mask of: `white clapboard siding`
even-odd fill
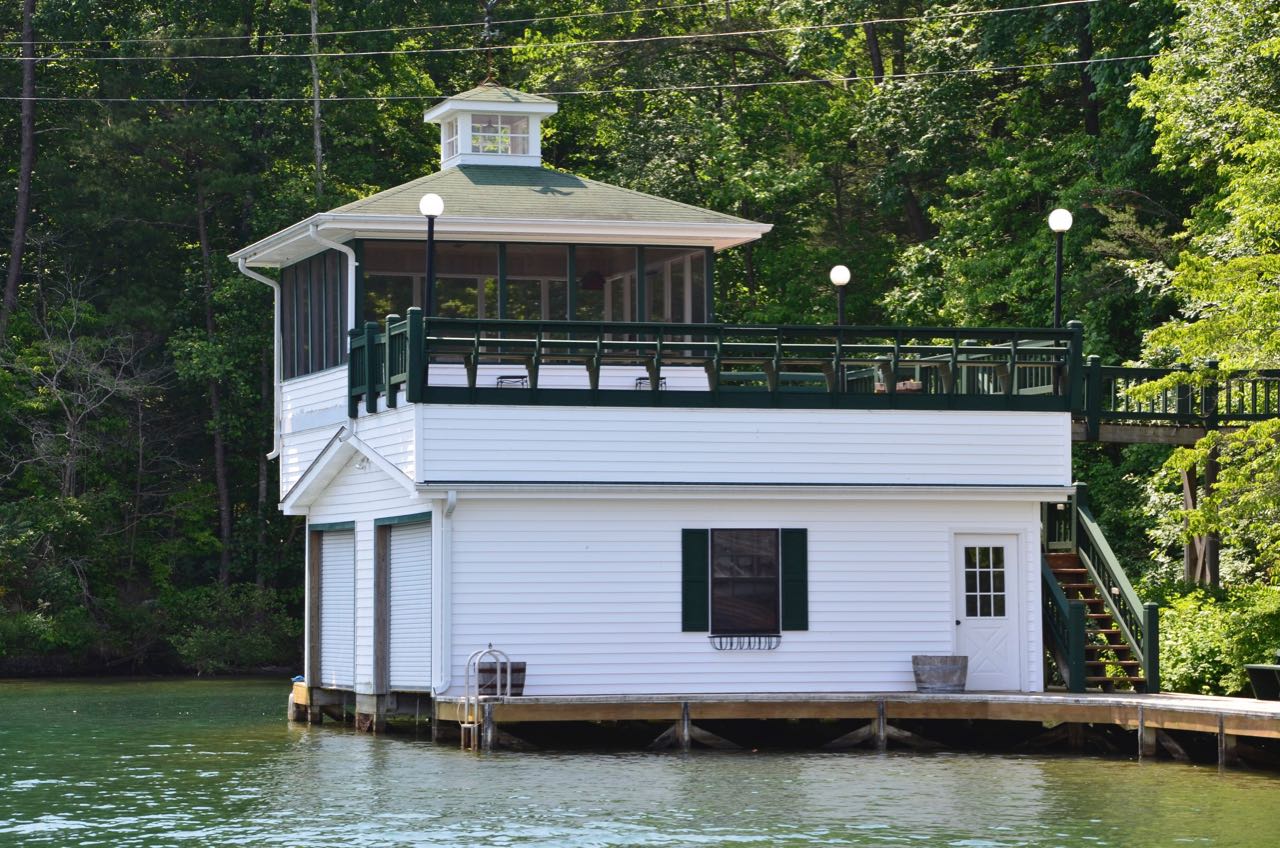
[[[1022,534],[1021,688],[1033,692],[1042,688],[1037,504],[1031,501],[965,499],[890,501],[867,496],[844,499],[718,501],[714,499],[569,499],[550,496],[513,500],[460,497],[453,517],[451,690],[460,691],[467,655],[490,643],[529,665],[525,694],[715,694],[749,692],[852,692],[912,690],[912,654],[951,654],[955,637],[953,537],[961,532],[1008,532]],[[684,528],[807,528],[810,630],[784,633],[776,651],[716,652],[705,634],[681,632],[681,532]]]
[[[383,457],[412,478],[414,471],[414,451],[416,443],[414,404],[402,403],[398,407],[372,415],[362,416],[357,423],[356,435]]]
[[[312,427],[342,422],[346,416],[347,369],[345,365],[284,381],[281,385],[281,410],[285,432],[308,429]]]
[[[431,686],[431,524],[421,522],[391,526],[389,543],[388,654],[389,684],[391,689],[403,691],[429,691]]]
[[[772,410],[470,405],[429,405],[423,408],[421,479],[430,482],[587,482],[908,485],[1067,485],[1070,481],[1070,417],[1064,413],[867,410]]]
[[[374,544],[376,519],[429,511],[429,503],[410,496],[404,487],[371,462],[360,468],[362,456],[358,454],[350,460],[309,508],[309,520],[313,523],[353,521],[355,525],[355,583],[353,592],[356,638],[354,691],[361,693],[376,692],[376,678],[374,661],[375,625],[374,601],[375,591]]]
[[[328,531],[321,534],[320,593],[320,665],[321,686],[328,688],[351,688],[354,682],[355,630],[354,599],[355,585],[355,537],[353,531]]]

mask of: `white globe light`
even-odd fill
[[[441,215],[444,210],[444,202],[442,197],[433,193],[428,193],[421,198],[419,204],[420,211],[424,216],[433,217]]]
[[[847,284],[851,278],[851,274],[849,268],[843,265],[835,265],[830,272],[830,280],[836,287],[841,287]]]
[[[1071,227],[1073,222],[1073,218],[1070,212],[1065,209],[1059,208],[1054,210],[1049,214],[1048,221],[1050,229],[1054,232],[1060,233],[1068,231]]]

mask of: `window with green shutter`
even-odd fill
[[[712,530],[683,530],[682,535],[682,631],[707,632],[713,635],[776,635],[788,630],[808,630],[807,529],[716,529]]]

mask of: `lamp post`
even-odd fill
[[[434,256],[434,227],[436,217],[443,213],[444,207],[444,201],[438,194],[428,193],[421,198],[419,204],[420,211],[427,219],[426,276],[424,314],[428,317],[432,317],[434,310],[434,293],[435,279]]]
[[[842,326],[846,323],[845,314],[845,302],[846,286],[852,277],[849,268],[844,265],[836,265],[831,268],[829,275],[832,284],[836,287],[838,299],[837,320],[837,326]]]
[[[1056,252],[1053,327],[1057,329],[1062,327],[1062,291],[1063,251],[1064,235],[1072,227],[1073,217],[1067,209],[1057,208],[1052,211],[1048,217],[1049,228],[1056,234]]]

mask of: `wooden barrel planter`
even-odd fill
[[[497,681],[497,662],[481,662],[478,667],[478,679],[479,695],[484,696],[494,696],[498,694]],[[510,665],[511,696],[519,696],[523,694],[526,672],[526,662],[521,662],[512,661]]]
[[[917,691],[923,693],[961,693],[965,691],[968,656],[934,655],[916,655],[911,658]]]

